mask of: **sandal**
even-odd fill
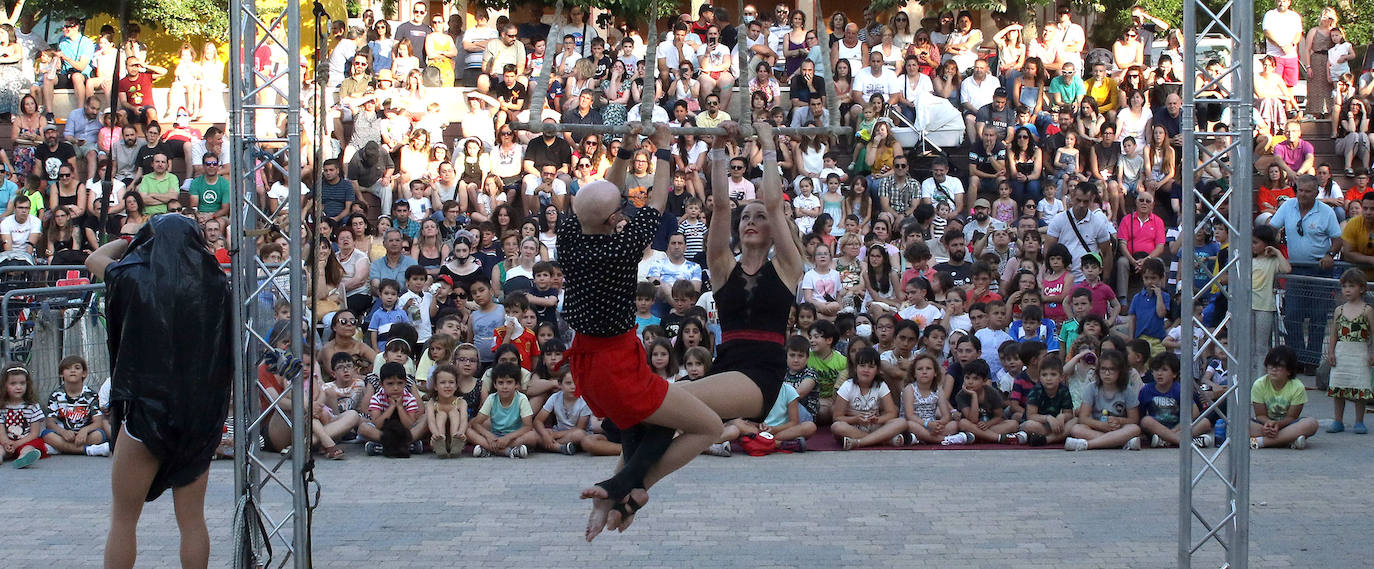
[[[345,460],[345,452],[336,445],[323,449],[322,449],[326,457],[332,460]]]

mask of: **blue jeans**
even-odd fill
[[[1011,186],[1014,199],[1019,203],[1024,203],[1027,199],[1037,201],[1043,197],[1040,180],[1036,179],[1032,179],[1022,182],[1013,178],[1008,181]]]

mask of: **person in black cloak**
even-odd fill
[[[144,502],[154,500],[169,488],[173,489],[176,518],[181,535],[180,562],[184,568],[207,568],[210,540],[203,515],[209,467],[228,408],[232,372],[230,322],[232,303],[227,278],[210,252],[195,220],[175,213],[154,216],[132,239],[120,239],[105,245],[90,255],[86,266],[107,285],[108,345],[110,351],[112,432],[116,433],[112,471],[112,518],[104,559],[106,569],[134,567],[137,552],[136,529]]]

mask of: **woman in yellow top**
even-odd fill
[[[425,45],[426,65],[438,68],[440,75],[440,87],[453,87],[455,74],[454,60],[458,55],[458,51],[452,37],[446,33],[446,21],[442,15],[436,14],[432,19],[432,26],[435,31],[426,36]]]

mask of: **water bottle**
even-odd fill
[[[1226,422],[1223,418],[1216,421],[1214,432],[1215,438],[1215,444],[1219,446],[1226,441]]]

